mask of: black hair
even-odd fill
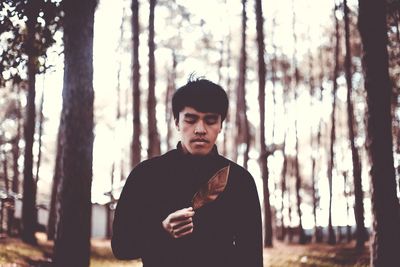
[[[174,118],[176,121],[179,117],[179,113],[186,107],[191,107],[195,109],[200,112],[208,112],[217,113],[221,115],[221,123],[226,117],[229,103],[227,95],[225,91],[221,86],[201,77],[197,78],[193,78],[192,74],[185,85],[177,89],[173,96],[172,101],[172,109]]]

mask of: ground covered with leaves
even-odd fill
[[[343,243],[332,246],[325,244],[293,245],[275,241],[273,248],[266,248],[264,251],[264,267],[335,267],[344,266],[348,267],[352,266],[363,267],[369,266],[368,244],[363,251],[357,251],[354,247],[354,243]],[[51,267],[51,260],[52,242],[46,240],[45,235],[38,233],[39,246],[35,247],[25,244],[18,239],[5,237],[0,238],[0,267],[26,267],[30,266],[37,267]],[[113,258],[109,240],[92,240],[91,267],[121,267],[125,266],[136,267],[142,267],[141,261],[119,261]]]

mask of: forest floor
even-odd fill
[[[367,243],[364,251],[360,252],[354,249],[354,242],[348,243],[342,243],[332,246],[325,244],[315,244],[299,245],[291,244],[275,241],[273,248],[268,248],[264,249],[264,267],[329,267],[350,266],[365,267],[369,266],[369,251]],[[18,239],[5,237],[0,238],[0,267],[51,267],[51,260],[52,242],[46,240],[46,235],[38,233],[37,236],[40,244],[36,247],[25,244]],[[119,261],[114,259],[111,252],[109,240],[92,240],[91,267],[121,267],[125,266],[136,267],[142,267],[141,261]]]

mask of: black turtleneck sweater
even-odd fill
[[[256,188],[253,177],[243,168],[219,155],[215,146],[211,153],[206,156],[195,156],[183,153],[179,143],[177,149],[172,150],[161,156],[140,163],[130,174],[122,191],[115,213],[113,228],[112,247],[114,255],[120,259],[129,259],[142,258],[144,267],[262,267],[262,232],[260,206]],[[198,189],[205,183],[219,170],[230,164],[230,170],[227,185],[224,192],[214,201],[196,210],[193,219],[193,233],[184,237],[177,239],[172,238],[162,227],[162,221],[172,212],[191,206],[191,200]]]

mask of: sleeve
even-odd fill
[[[262,225],[260,204],[256,186],[253,178],[248,172],[245,178],[241,181],[241,185],[238,190],[239,195],[237,199],[240,203],[237,203],[237,221],[236,244],[240,265],[237,266],[259,267],[263,267],[263,257],[262,234]]]
[[[113,224],[113,234],[111,244],[113,253],[116,258],[124,260],[134,259],[142,257],[144,244],[143,227],[142,219],[144,215],[143,199],[144,195],[143,180],[137,166],[128,177],[122,191],[116,207]]]

